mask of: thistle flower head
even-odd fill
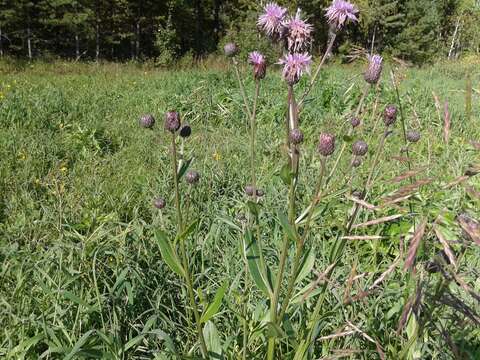
[[[289,138],[290,142],[296,145],[300,144],[303,142],[304,138],[304,136],[301,130],[299,129],[292,129],[289,134]]]
[[[264,78],[266,74],[266,60],[264,56],[260,52],[256,51],[249,53],[248,62],[253,66],[254,78],[258,80],[259,80]]]
[[[291,17],[283,24],[285,29],[286,29],[285,33],[286,35],[287,47],[290,52],[302,52],[308,50],[311,43],[313,27],[311,25],[301,18],[301,12],[298,8],[296,15]]]
[[[373,85],[377,83],[379,80],[382,72],[383,66],[383,58],[379,55],[375,54],[377,55],[368,55],[368,60],[369,62],[368,67],[365,73],[364,74],[364,78],[366,82]]]
[[[285,80],[289,85],[293,85],[297,83],[305,72],[309,72],[310,66],[312,61],[312,57],[307,53],[294,53],[285,55],[281,60],[280,58],[279,64],[284,65],[282,74]]]
[[[166,207],[166,202],[164,198],[158,197],[153,200],[153,206],[158,209],[160,210]]]
[[[419,141],[421,137],[421,134],[417,131],[413,130],[409,130],[406,135],[407,140],[412,143],[415,143]]]
[[[142,115],[139,119],[139,125],[144,128],[150,129],[153,128],[153,127],[155,123],[155,118],[150,114],[144,114],[146,115]]]
[[[397,108],[393,105],[389,105],[385,108],[384,113],[384,122],[386,126],[389,126],[395,123],[397,116]]]
[[[368,146],[366,142],[362,140],[358,140],[352,144],[352,153],[357,156],[364,156],[368,151]]]
[[[192,170],[190,171],[188,171],[185,176],[186,182],[191,185],[197,184],[200,178],[200,174],[196,171]]]
[[[281,36],[283,32],[283,23],[287,10],[275,3],[267,3],[264,8],[264,12],[259,18],[257,22],[257,26],[268,36],[277,41]]]
[[[326,10],[326,16],[327,20],[331,27],[339,30],[349,21],[353,22],[357,22],[358,20],[357,16],[358,12],[358,8],[353,4],[347,1],[341,0],[333,0],[332,4]]]
[[[236,44],[234,43],[226,43],[224,47],[224,52],[227,57],[232,57],[238,54],[239,50]]]
[[[168,111],[165,115],[165,121],[164,126],[165,130],[169,131],[173,133],[177,131],[179,129],[181,124],[180,120],[180,116],[178,112],[174,111]]]
[[[324,156],[328,156],[332,155],[335,149],[335,137],[333,134],[327,133],[321,133],[319,139],[319,141],[317,149],[320,154]]]

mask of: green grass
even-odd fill
[[[189,219],[199,218],[199,229],[188,242],[197,287],[202,289],[202,298],[210,300],[225,280],[229,285],[221,312],[213,320],[219,332],[225,357],[234,359],[240,356],[242,336],[238,310],[242,307],[243,267],[239,235],[224,219],[238,223],[238,215],[248,211],[242,189],[249,181],[249,141],[241,97],[232,71],[195,69],[170,72],[132,66],[55,64],[36,64],[21,69],[4,62],[0,106],[0,356],[10,359],[117,358],[171,358],[172,345],[178,353],[191,354],[197,339],[185,305],[186,292],[178,279],[163,262],[152,232],[157,226],[174,235],[175,217],[168,138],[162,130],[163,112],[174,108],[193,126],[193,134],[187,143],[187,154],[195,159],[191,165],[202,174],[201,184],[194,190]],[[402,310],[413,290],[412,278],[399,267],[373,295],[331,312],[344,297],[343,288],[357,260],[356,274],[365,274],[352,287],[353,295],[370,286],[398,255],[400,239],[424,217],[431,223],[441,214],[445,220],[442,224],[449,241],[462,239],[454,218],[463,211],[478,219],[480,215],[480,200],[468,194],[462,184],[444,190],[445,185],[462,175],[472,165],[480,165],[480,154],[469,141],[480,141],[480,96],[474,91],[471,120],[464,118],[466,65],[444,64],[422,69],[407,69],[400,90],[408,127],[422,131],[422,140],[411,148],[414,167],[426,166],[418,178],[433,178],[433,183],[421,188],[413,198],[415,216],[367,228],[357,235],[384,235],[384,240],[349,242],[333,281],[319,325],[320,337],[342,331],[348,319],[381,344],[387,359],[397,359],[408,343],[414,325],[412,319],[404,333],[395,333]],[[258,113],[258,144],[257,175],[265,192],[261,214],[267,262],[275,268],[282,239],[276,213],[286,205],[286,190],[278,173],[284,163],[283,136],[285,89],[277,71],[272,69],[262,87]],[[356,66],[329,66],[312,93],[300,120],[306,139],[298,202],[307,205],[320,167],[314,146],[321,131],[337,132],[339,147],[346,122],[360,95],[363,80]],[[315,270],[322,272],[326,268],[333,240],[352,205],[343,195],[327,197],[320,205],[321,215],[314,224],[314,235],[307,244],[316,254]],[[471,360],[480,357],[480,330],[462,314],[448,306],[437,311],[426,306],[419,312],[431,314],[442,327],[447,327],[451,339]],[[387,181],[406,171],[406,164],[393,159],[403,145],[399,121],[388,141],[369,201],[374,203],[403,185]],[[349,358],[368,359],[379,358],[375,346],[359,334],[316,343],[316,357],[339,355],[339,351],[356,351]],[[249,280],[250,340],[251,359],[264,357],[265,334],[256,330],[268,306]],[[432,329],[409,350],[409,357],[415,352],[422,358],[451,359],[445,338]],[[478,293],[479,289],[480,247],[470,243],[457,273]],[[449,146],[443,143],[443,118],[437,116],[432,91],[443,101],[448,100],[453,119]],[[384,124],[380,123],[374,135],[371,114],[375,95],[369,94],[362,135],[374,150]],[[425,237],[418,257],[421,264],[442,248],[431,230]],[[300,332],[314,304],[310,299],[291,316],[294,329]],[[396,100],[386,69],[380,89],[380,109]],[[402,207],[362,212],[359,222],[404,211]],[[158,122],[154,131],[140,129],[137,120],[142,113],[154,113]],[[438,274],[429,275],[420,264],[418,270],[426,294],[442,276]],[[480,313],[479,303],[453,283],[448,288]],[[345,181],[349,159],[347,155],[331,183],[341,189]],[[352,182],[352,188],[360,188],[367,176],[371,155]],[[162,216],[151,206],[154,196],[166,196],[168,205]],[[473,88],[479,89],[480,73],[472,73]],[[465,182],[480,191],[478,176]],[[282,346],[283,357],[289,359],[291,347]],[[252,80],[247,80],[249,95],[253,92]],[[303,285],[316,277],[312,272]]]

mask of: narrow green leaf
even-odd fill
[[[136,345],[141,341],[142,341],[146,334],[141,334],[131,339],[125,344],[124,349],[125,352],[129,350],[131,348]]]
[[[258,204],[253,202],[254,201],[249,201],[248,200],[247,205],[251,213],[256,217],[258,217],[260,212],[260,208]]]
[[[155,237],[158,243],[162,257],[165,262],[171,269],[173,271],[177,274],[183,277],[185,276],[184,270],[171,244],[168,240],[166,234],[160,230],[155,231]]]
[[[299,271],[296,280],[297,283],[299,283],[306,277],[310,274],[314,266],[315,262],[315,255],[311,248],[310,248],[306,254],[304,255],[300,270]]]
[[[93,329],[88,331],[80,337],[80,339],[76,342],[74,346],[70,352],[64,359],[65,360],[69,360],[74,358],[77,353],[81,351],[82,347],[86,342],[92,333],[97,331]]]
[[[289,164],[286,164],[281,168],[280,173],[280,177],[284,183],[286,185],[290,185],[294,175]]]
[[[183,162],[179,170],[178,171],[178,179],[180,180],[184,175],[188,169],[193,159],[193,158],[191,159],[186,160],[188,161]]]
[[[213,301],[207,308],[203,314],[200,321],[202,322],[206,322],[216,315],[216,314],[220,308],[221,304],[227,288],[228,285],[229,284],[225,283],[218,289]]]
[[[295,228],[290,224],[285,214],[281,213],[278,213],[278,217],[281,225],[287,235],[292,241],[297,242],[298,240],[298,235]]]
[[[23,359],[28,349],[36,344],[45,337],[44,336],[43,334],[37,334],[37,335],[30,338],[24,341],[19,344],[9,352],[7,358],[15,359]]]
[[[197,226],[200,220],[196,219],[179,235],[177,236],[176,241],[178,240],[181,241],[185,240],[189,235],[193,233]]]
[[[221,342],[218,331],[213,322],[209,321],[205,324],[203,329],[203,333],[205,340],[210,359],[223,359],[222,348]]]
[[[258,245],[256,241],[253,237],[251,231],[247,230],[243,239],[243,249],[244,256],[247,262],[249,272],[258,288],[266,295],[270,297],[272,292],[268,280],[261,274],[266,274],[265,269],[261,270],[260,266],[259,255],[259,249]]]
[[[86,308],[90,311],[94,311],[96,309],[90,305],[85,301],[79,297],[72,293],[68,291],[63,291],[63,295],[65,298],[66,299],[71,301]]]
[[[165,345],[168,350],[173,353],[176,353],[176,349],[173,341],[169,335],[162,330],[160,329],[154,329],[150,331],[149,330],[148,334],[152,334],[156,335],[165,342]]]

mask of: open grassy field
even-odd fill
[[[163,114],[175,108],[194,130],[185,145],[185,158],[193,159],[191,166],[202,174],[199,185],[189,190],[181,182],[181,191],[189,203],[186,223],[198,219],[198,225],[186,243],[198,302],[203,310],[223,283],[227,286],[220,310],[208,323],[207,342],[213,358],[242,359],[243,333],[247,328],[247,359],[264,359],[266,339],[271,330],[265,324],[269,305],[248,274],[245,279],[242,245],[243,214],[249,213],[243,189],[250,180],[249,136],[243,103],[233,70],[221,66],[205,69],[162,71],[130,65],[35,64],[21,68],[5,63],[1,64],[0,129],[0,358],[13,359],[161,359],[192,358],[200,352],[183,282],[163,262],[153,230],[160,228],[175,236],[175,213],[170,152],[170,137],[163,130]],[[356,224],[399,214],[394,220],[357,228],[352,235],[376,237],[348,241],[330,280],[315,328],[317,336],[310,358],[387,359],[480,359],[480,247],[460,230],[458,214],[480,219],[480,164],[480,76],[478,65],[442,64],[420,69],[395,69],[407,128],[421,131],[421,140],[408,148],[412,169],[422,169],[412,177],[391,181],[407,171],[401,121],[396,123],[381,152],[367,203],[379,205],[401,188],[424,179],[424,183],[405,192],[408,200],[376,209],[362,208]],[[371,151],[350,181],[350,156],[343,157],[315,211],[311,235],[306,245],[313,256],[295,293],[312,283],[322,284],[321,274],[329,265],[329,255],[353,204],[348,194],[364,185],[384,128],[380,115],[387,104],[397,102],[388,65],[376,93],[370,91],[354,138],[365,138]],[[278,70],[271,68],[262,85],[258,106],[256,175],[265,195],[259,201],[264,260],[275,273],[283,235],[277,212],[285,210],[288,190],[280,175],[284,160],[285,87]],[[361,95],[364,81],[359,66],[328,65],[308,99],[300,118],[305,137],[297,195],[298,213],[309,204],[321,164],[315,149],[321,131],[337,133],[337,154],[349,128],[349,118]],[[318,298],[313,294],[296,296],[278,339],[278,359],[293,359],[297,335],[303,333]],[[415,269],[407,272],[404,267],[413,233],[425,221],[428,225],[417,252]],[[436,272],[431,269],[436,254],[445,249],[438,237],[443,237],[459,263]],[[137,122],[143,113],[153,113],[158,122],[153,130],[142,129]],[[444,140],[445,100],[451,120],[448,144]],[[166,197],[167,207],[161,212],[151,205],[156,196]],[[253,92],[253,81],[245,68],[246,89],[250,97]],[[307,82],[305,78],[296,88],[301,93]],[[286,265],[291,264],[295,252],[293,246]],[[332,168],[335,157],[327,161],[327,171]],[[468,73],[474,88],[468,91]],[[383,273],[386,279],[372,287]],[[441,106],[435,106],[434,93]]]

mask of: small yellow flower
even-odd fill
[[[215,161],[219,161],[221,160],[221,156],[216,150],[213,154],[213,158]]]
[[[39,179],[35,179],[35,183],[36,185],[40,185],[40,180]]]
[[[66,172],[68,170],[66,166],[62,166],[60,169],[61,172]]]

